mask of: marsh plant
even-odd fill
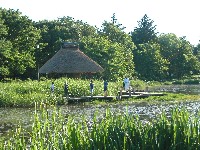
[[[40,103],[57,104],[57,103],[61,104],[65,103],[63,98],[64,94],[64,83],[66,82],[68,83],[70,96],[75,97],[85,96],[89,96],[90,95],[89,86],[90,80],[86,79],[77,79],[65,78],[61,78],[55,80],[55,79],[40,81],[34,81],[30,80],[24,81],[12,80],[9,82],[5,82],[7,83],[0,82],[0,88],[1,86],[0,95],[0,107],[34,107],[34,102]],[[122,85],[122,81],[120,82],[108,82],[108,95],[113,96],[117,96],[119,90]],[[94,95],[99,95],[103,96],[104,95],[103,88],[103,80],[95,80],[93,81],[94,85]],[[55,90],[53,94],[51,93],[50,88],[51,82],[54,82],[55,86]],[[134,86],[136,83],[132,82]],[[139,82],[142,83],[142,81]]]
[[[155,119],[149,122],[141,121],[138,116],[131,115],[127,113],[123,114],[115,114],[108,109],[107,109],[102,118],[97,117],[100,112],[95,112],[92,118],[88,119],[85,115],[80,116],[61,114],[62,111],[55,107],[52,112],[44,106],[39,109],[35,108],[34,121],[31,131],[26,131],[19,126],[13,134],[12,138],[2,143],[0,147],[4,148],[6,150],[16,150],[20,149],[22,150],[27,149],[36,150],[41,149],[45,150],[54,149],[64,150],[99,149],[104,149],[106,150],[115,149],[119,150],[124,149],[144,149],[142,150],[157,149],[182,149],[186,150],[193,149],[200,149],[200,133],[199,114],[190,114],[187,110],[175,108],[171,110],[171,114],[167,114],[164,112]]]

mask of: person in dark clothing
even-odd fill
[[[69,93],[68,86],[67,82],[65,82],[64,85],[64,91],[65,97],[68,97],[69,96],[68,91]]]
[[[90,90],[91,96],[93,96],[94,86],[92,79],[90,82]]]
[[[104,81],[104,97],[107,97],[107,95],[108,83],[105,79]]]
[[[53,92],[54,94],[54,87],[55,89],[54,83],[53,81],[50,88],[52,94]]]

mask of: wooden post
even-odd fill
[[[104,91],[104,97],[107,97],[107,91]]]
[[[39,73],[39,64],[38,67],[38,82],[40,80]]]
[[[145,92],[149,92],[149,90],[148,85],[145,90]]]
[[[133,87],[132,90],[133,94],[135,94],[135,89]]]
[[[121,101],[122,98],[122,93],[123,87],[121,87],[120,90],[120,96],[119,97]]]
[[[129,99],[131,96],[131,89],[129,85]]]

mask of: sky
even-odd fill
[[[62,17],[67,16],[72,17],[76,20],[80,20],[93,26],[101,27],[102,23],[105,21],[111,21],[114,12],[118,23],[119,23],[126,27],[125,32],[129,32],[133,31],[135,27],[138,27],[138,21],[140,21],[145,14],[152,20],[154,21],[154,25],[156,25],[156,32],[165,34],[172,33],[176,34],[176,36],[181,37],[185,36],[186,38],[191,44],[196,45],[199,43],[200,37],[200,0],[0,0],[0,7],[8,9],[10,8],[16,10],[18,9],[23,15],[27,16],[34,21],[45,20],[53,20]]]

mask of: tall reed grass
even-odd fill
[[[107,109],[103,118],[98,118],[100,112],[96,112],[91,120],[86,117],[88,116],[78,116],[70,115],[66,117],[62,112],[63,111],[54,108],[53,112],[42,107],[39,111],[37,107],[34,116],[34,122],[32,127],[32,131],[25,131],[20,127],[15,131],[12,138],[1,144],[1,147],[6,150],[23,150],[27,149],[36,150],[40,149],[45,150],[57,149],[62,150],[75,150],[98,149],[108,150],[113,149],[120,150],[124,149],[137,150],[148,150],[152,149],[157,150],[187,150],[200,149],[200,133],[199,114],[191,114],[185,109],[177,110],[179,109],[173,109],[170,115],[164,112],[156,119],[145,123],[140,120],[138,116],[129,115],[128,113],[124,114],[115,114],[108,109]]]

